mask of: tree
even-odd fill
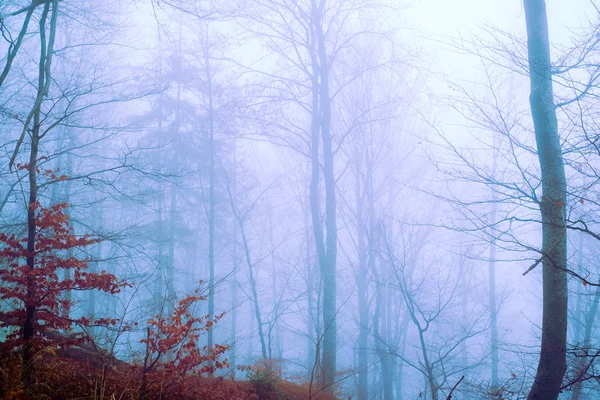
[[[7,54],[5,58],[4,66],[0,75],[0,90],[10,71],[14,61],[28,32],[29,25],[35,11],[39,6],[43,5],[47,7],[51,0],[31,0],[30,4],[10,10],[4,15],[0,13],[0,30],[4,39],[8,41],[8,47]],[[7,29],[7,19],[17,17],[23,15],[23,21],[15,39],[10,33],[11,29]],[[5,30],[9,32],[8,34],[5,34]]]
[[[590,374],[590,371],[596,358],[600,355],[600,351],[592,349],[592,333],[595,320],[597,316],[600,300],[600,286],[598,286],[593,295],[589,309],[585,315],[584,326],[584,334],[580,349],[575,350],[576,359],[573,377],[568,384],[572,384],[573,390],[571,400],[579,400],[581,396],[584,382],[593,378],[595,374]]]
[[[222,318],[223,314],[215,316],[194,317],[194,305],[201,301],[205,301],[206,297],[199,294],[198,288],[194,295],[186,296],[178,301],[171,314],[167,315],[158,314],[147,322],[146,337],[140,341],[146,345],[139,396],[141,400],[147,398],[148,392],[148,376],[157,370],[153,380],[160,380],[172,383],[176,379],[180,379],[191,373],[198,375],[212,375],[216,369],[220,369],[228,366],[227,360],[220,360],[221,356],[228,350],[228,346],[216,345],[200,347],[198,342],[201,333],[210,331],[211,327]],[[169,361],[160,363],[161,357],[169,353],[173,354]]]
[[[470,276],[472,272],[466,264],[467,254],[461,254],[455,258],[445,259],[454,266],[445,270],[438,267],[447,255],[429,248],[431,231],[420,232],[417,228],[405,227],[397,239],[384,231],[382,256],[389,267],[391,276],[386,281],[389,286],[401,293],[406,309],[406,316],[416,331],[415,346],[419,354],[416,361],[408,358],[406,354],[400,354],[393,348],[388,348],[389,352],[398,357],[423,375],[425,382],[424,392],[434,400],[442,398],[444,391],[451,391],[452,380],[470,370],[476,368],[487,355],[483,355],[465,367],[464,360],[457,359],[462,346],[488,329],[486,314],[487,310],[478,304],[471,308],[469,320],[459,321],[450,315],[465,301],[464,297],[469,291],[469,286],[464,284],[464,275]],[[451,336],[446,333],[448,322],[453,327]]]
[[[535,133],[537,149],[541,170],[542,198],[539,204],[542,218],[542,233],[543,303],[542,335],[540,357],[536,376],[527,400],[543,399],[554,400],[560,395],[562,379],[566,370],[567,328],[568,319],[567,250],[566,218],[567,194],[566,179],[552,87],[552,69],[545,0],[524,0],[527,32],[527,44],[529,59],[529,74],[531,85],[530,103]]]
[[[72,302],[64,293],[97,290],[112,294],[117,294],[126,283],[118,280],[114,275],[106,272],[88,272],[87,260],[78,258],[72,255],[73,250],[80,250],[99,241],[87,236],[78,237],[73,235],[66,212],[67,205],[62,202],[45,209],[38,202],[32,206],[34,213],[34,251],[29,250],[30,235],[23,237],[13,234],[0,233],[0,259],[7,267],[0,269],[0,279],[6,284],[0,287],[0,296],[11,304],[11,310],[0,312],[0,326],[15,326],[19,328],[6,337],[9,345],[22,350],[22,377],[26,390],[32,382],[34,375],[34,355],[48,345],[58,343],[64,345],[75,344],[87,339],[85,331],[66,337],[50,336],[58,331],[70,331],[75,327],[110,326],[117,322],[113,319],[90,319],[85,316],[74,318],[64,311],[70,309]],[[70,271],[69,278],[61,279],[61,271]],[[53,175],[52,171],[44,171],[51,179]],[[17,168],[27,169],[28,165],[18,165]]]
[[[255,96],[256,109],[264,110],[271,104],[277,110],[252,119],[260,126],[262,136],[281,146],[291,148],[307,158],[310,169],[309,197],[312,232],[322,283],[322,329],[324,334],[321,347],[320,386],[332,392],[336,378],[337,350],[337,273],[338,225],[336,183],[339,174],[336,156],[345,139],[334,127],[335,116],[338,111],[334,103],[350,82],[367,70],[379,67],[370,65],[349,75],[337,72],[337,67],[347,62],[346,55],[355,53],[361,38],[386,37],[362,18],[382,5],[376,1],[333,0],[273,1],[253,0],[247,4],[242,14],[244,26],[250,38],[258,40],[269,55],[246,69],[265,78]],[[263,68],[271,58],[275,65],[273,69]]]

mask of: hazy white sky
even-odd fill
[[[412,25],[433,36],[454,35],[459,32],[464,34],[476,33],[478,26],[486,23],[494,25],[504,30],[517,33],[524,32],[525,24],[522,0],[413,0],[406,12],[414,14],[414,18],[410,21]],[[561,41],[568,38],[567,27],[577,27],[586,16],[593,9],[589,0],[546,0],[547,6],[551,37],[553,41]]]

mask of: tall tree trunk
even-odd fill
[[[215,294],[215,209],[215,161],[214,124],[213,96],[211,64],[209,57],[209,45],[207,37],[204,44],[204,57],[206,72],[207,95],[208,99],[208,107],[207,111],[208,115],[209,143],[209,154],[210,159],[209,166],[209,210],[208,214],[209,244],[208,254],[209,262],[209,278],[208,311],[209,319],[214,318],[215,302],[214,296]],[[214,329],[212,324],[209,328],[207,338],[209,350],[214,346]],[[206,27],[207,31],[208,36],[208,27]]]
[[[365,238],[367,235],[365,223],[364,208],[364,197],[362,191],[362,173],[361,168],[362,164],[357,159],[355,184],[357,211],[357,233],[359,270],[357,280],[359,315],[358,363],[358,387],[357,400],[368,400],[368,337],[369,333],[368,320],[368,303],[366,290],[367,278],[367,250],[365,242]]]
[[[169,229],[168,227],[169,234],[168,247],[167,270],[167,294],[170,306],[169,309],[169,315],[173,310],[172,303],[175,298],[175,291],[174,287],[175,275],[175,240],[176,219],[177,195],[174,184],[172,185],[170,191],[169,220]]]
[[[168,301],[167,314],[172,315],[174,309],[175,293],[175,254],[176,236],[175,232],[176,228],[177,206],[177,193],[175,184],[171,184],[170,189],[169,219],[168,232],[168,248],[166,268],[166,285]],[[175,117],[174,132],[175,138],[180,134],[181,120],[181,73],[182,43],[182,26],[180,23],[179,28],[178,53],[176,65],[176,74],[177,84]],[[173,351],[169,351],[166,358],[170,361],[173,355]]]
[[[317,4],[316,0],[311,1],[311,16],[314,33],[313,37],[315,54],[312,59],[313,75],[312,157],[313,179],[311,183],[311,201],[316,242],[323,287],[323,327],[321,371],[321,388],[329,392],[333,392],[336,375],[337,328],[336,319],[337,310],[336,303],[336,295],[337,287],[336,278],[337,234],[336,201],[332,135],[330,130],[331,120],[331,101],[329,91],[329,62],[326,49],[325,35],[322,18],[322,12],[325,4]],[[320,197],[319,184],[320,165],[319,160],[319,130],[322,142],[323,172],[325,195],[325,220],[326,238],[324,237],[319,208]],[[318,97],[315,105],[314,95]]]
[[[567,270],[567,241],[565,221],[566,197],[566,180],[553,96],[550,51],[545,0],[524,0],[527,34],[530,80],[531,85],[530,104],[534,125],[537,149],[541,169],[542,197],[540,208],[542,217],[543,291],[543,311],[541,352],[536,376],[527,400],[556,400],[559,396],[562,379],[566,370],[566,348],[568,303]]]
[[[318,320],[318,312],[314,304],[314,293],[313,258],[310,245],[311,241],[310,228],[310,204],[306,204],[304,208],[304,217],[306,256],[307,280],[307,309],[308,309],[306,322],[307,326],[307,367],[308,375],[310,376],[314,368],[317,361],[316,359],[315,332],[315,314]]]
[[[393,376],[392,359],[382,344],[383,336],[379,329],[380,326],[382,310],[384,315],[386,306],[383,301],[384,288],[383,290],[379,276],[373,271],[376,282],[376,301],[375,310],[373,318],[373,328],[375,339],[375,345],[381,368],[381,375],[383,386],[383,400],[393,400]],[[387,307],[391,306],[388,303]]]
[[[72,153],[69,150],[66,155],[66,161],[65,172],[67,176],[71,176],[73,171]],[[66,302],[64,313],[67,317],[70,315],[70,307],[73,295],[72,290],[67,290],[64,295]],[[72,180],[65,181],[65,188],[64,201],[68,203],[70,202],[71,189],[72,185]],[[68,133],[69,140],[67,145],[71,148],[75,147],[76,138],[72,131],[69,128]],[[63,273],[63,280],[71,280],[71,269],[65,269]],[[67,258],[70,259],[73,255],[73,248],[69,248],[67,251]],[[71,224],[70,228],[73,235],[75,234],[75,224]],[[69,217],[71,216],[68,208],[66,212]],[[89,292],[93,296],[94,290]]]
[[[497,312],[496,295],[496,284],[495,280],[496,270],[496,239],[494,231],[497,220],[497,210],[496,195],[494,191],[492,199],[491,212],[491,219],[490,223],[491,227],[490,256],[488,267],[488,282],[489,298],[491,346],[491,387],[498,387],[498,367],[499,363],[498,344]],[[492,175],[494,178],[497,172],[498,144],[494,138],[494,151],[492,163]]]
[[[396,400],[402,400],[403,396],[402,388],[404,375],[403,374],[404,366],[404,362],[400,357],[404,357],[406,346],[407,341],[406,336],[406,332],[408,325],[408,316],[405,316],[405,319],[402,324],[402,331],[404,332],[401,341],[399,351],[399,357],[397,358],[395,386],[396,386]]]
[[[35,102],[23,128],[22,136],[17,145],[10,163],[11,168],[18,153],[20,145],[33,119],[33,124],[31,128],[31,144],[28,167],[29,189],[29,199],[27,207],[27,251],[26,264],[29,271],[26,281],[25,319],[23,329],[23,341],[21,377],[26,389],[32,384],[35,373],[33,361],[34,349],[31,342],[36,332],[36,300],[35,296],[36,284],[33,274],[35,267],[36,227],[36,215],[38,199],[37,168],[41,122],[41,104],[48,93],[51,76],[51,65],[58,13],[58,0],[46,2],[39,22],[40,48],[40,55],[38,67],[38,84]],[[52,3],[52,13],[50,23],[50,33],[47,40],[46,35],[46,23],[50,8]]]
[[[230,343],[229,360],[231,368],[235,376],[237,357],[237,351],[236,336],[237,326],[238,278],[238,255],[237,251],[238,247],[237,224],[234,210],[237,210],[237,144],[234,138],[233,151],[234,158],[233,161],[233,171],[232,182],[233,186],[232,193],[232,249],[232,266],[233,268],[230,288],[231,292],[231,332]]]
[[[39,128],[40,114],[38,109],[34,118],[34,123],[32,131],[30,156],[29,161],[29,199],[27,211],[27,225],[28,229],[27,242],[27,252],[26,263],[30,273],[27,277],[27,289],[25,309],[26,313],[23,332],[22,380],[26,387],[33,381],[34,373],[33,357],[34,351],[31,342],[35,334],[35,315],[36,311],[35,302],[35,282],[33,278],[33,272],[35,268],[36,215],[37,203],[37,157],[39,146]]]
[[[573,342],[577,345],[581,344],[582,334],[582,328],[584,324],[582,320],[582,297],[581,291],[576,289],[575,291],[576,299],[574,314],[571,320],[571,326],[573,326]],[[583,233],[579,233],[578,250],[578,270],[582,272],[583,264]],[[579,282],[575,282],[575,285],[579,286],[581,284]]]
[[[281,331],[277,316],[279,306],[277,292],[277,263],[275,257],[275,252],[273,251],[270,256],[271,260],[271,292],[273,309],[272,320],[269,324],[268,346],[269,354],[269,359],[273,359],[272,350],[275,349],[278,358],[281,359],[282,355]],[[269,238],[271,249],[275,249],[276,247],[273,237],[274,227],[272,214],[269,214],[267,218],[269,219]],[[274,332],[275,339],[272,338],[272,332]]]
[[[176,212],[177,194],[175,189],[175,185],[171,185],[170,192],[169,217],[168,232],[168,244],[167,261],[165,266],[166,270],[166,314],[169,316],[173,315],[175,298],[175,244]],[[165,357],[166,361],[172,361],[174,356],[174,352],[172,349],[166,352]]]
[[[97,312],[97,294],[95,290],[88,291],[87,308],[87,315],[93,319],[98,317]],[[102,256],[102,251],[103,243],[102,241],[95,245],[95,251],[94,260],[89,264],[91,272],[97,273],[100,271],[99,266],[100,260]],[[97,226],[103,226],[103,216],[102,207],[101,203],[95,216],[98,219]],[[96,330],[94,326],[90,326],[88,329],[88,334],[93,338],[95,338]],[[65,297],[70,301],[71,293],[67,293]],[[72,249],[68,249],[71,253],[66,256],[72,258]],[[70,274],[67,274],[64,279],[70,279]]]

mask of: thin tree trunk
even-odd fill
[[[358,259],[359,267],[357,283],[359,312],[359,328],[358,351],[358,387],[357,400],[368,400],[368,337],[369,333],[368,322],[368,305],[366,289],[367,271],[367,251],[365,242],[365,238],[367,234],[365,224],[364,217],[363,196],[361,192],[361,163],[357,159],[356,174],[356,183],[357,225]]]
[[[313,295],[314,292],[313,261],[310,243],[311,243],[309,219],[310,219],[310,204],[306,204],[304,208],[304,224],[305,230],[306,262],[305,260],[307,271],[307,308],[308,308],[306,324],[307,324],[307,370],[309,374],[313,371],[316,358],[315,337],[315,313],[319,314],[315,307]]]
[[[243,242],[246,260],[249,271],[250,284],[251,284],[252,297],[254,308],[254,312],[258,328],[259,338],[261,346],[261,350],[263,359],[268,359],[267,347],[265,337],[263,330],[263,323],[260,310],[260,306],[258,301],[258,297],[256,280],[254,276],[254,268],[250,256],[250,250],[248,246],[242,219],[238,219]]]
[[[575,290],[576,298],[576,306],[573,319],[572,320],[572,325],[574,325],[573,343],[577,345],[581,344],[582,328],[583,325],[582,320],[582,296],[579,290]],[[583,233],[579,234],[578,253],[578,267],[579,271],[582,271],[583,265]],[[579,281],[574,284],[579,285]]]
[[[174,186],[172,184],[170,192],[169,221],[169,235],[168,250],[167,273],[167,293],[170,305],[174,301],[175,297],[174,281],[175,281],[175,239],[176,220],[177,194]],[[169,315],[172,311],[172,305],[169,308]]]
[[[235,211],[237,208],[237,151],[236,142],[234,138],[233,150],[234,154],[232,184],[233,182],[232,199],[232,214],[233,218],[232,231],[232,266],[233,266],[231,286],[230,285],[232,306],[231,315],[231,332],[229,358],[230,365],[235,376],[237,357],[237,346],[236,342],[237,320],[238,284],[237,276],[238,274],[238,255],[237,251],[238,245],[237,227],[235,215]]]
[[[166,305],[167,315],[172,316],[174,310],[175,294],[175,242],[176,214],[177,194],[174,185],[171,185],[170,192],[169,217],[168,232],[168,249],[166,266]],[[172,361],[174,356],[174,351],[172,349],[166,352],[165,357],[167,361]]]
[[[0,73],[0,86],[1,88],[11,69],[12,64],[15,58],[19,51],[21,45],[27,33],[28,28],[31,18],[36,7],[41,4],[38,0],[32,0],[31,4],[28,8],[20,31],[18,36],[14,42],[10,44],[9,48],[7,53],[6,60],[2,73]]]
[[[586,316],[585,323],[585,329],[583,342],[581,349],[585,354],[589,354],[591,349],[591,338],[594,324],[598,311],[600,299],[600,285],[596,290],[592,304]],[[582,380],[590,361],[590,356],[586,355],[578,358],[577,367],[576,365],[577,380],[573,387],[572,400],[579,400],[582,389]]]
[[[376,301],[375,310],[373,318],[373,327],[375,338],[375,345],[378,357],[379,357],[381,368],[381,375],[383,386],[383,400],[392,400],[393,396],[393,373],[390,355],[381,344],[383,339],[379,329],[382,311],[384,315],[385,313],[386,304],[383,303],[383,288],[382,288],[379,276],[373,270],[376,282]]]
[[[209,171],[209,214],[208,218],[209,238],[209,247],[208,251],[209,265],[209,280],[208,311],[209,319],[214,318],[215,302],[214,296],[215,292],[215,209],[215,156],[214,129],[213,93],[212,82],[212,76],[211,65],[208,52],[210,51],[207,37],[204,44],[204,57],[206,72],[206,78],[208,102],[208,107],[207,111],[208,115],[209,135],[209,152],[210,156]],[[209,350],[214,346],[214,329],[212,325],[209,328],[207,338]],[[208,26],[207,29],[207,36],[208,34]]]
[[[566,180],[553,96],[550,51],[545,0],[524,0],[524,5],[526,20],[531,89],[530,102],[535,132],[536,142],[541,171],[541,179],[543,195],[540,205],[542,218],[543,288],[543,311],[541,352],[535,379],[527,400],[556,400],[559,396],[562,379],[566,370],[566,350],[568,305],[567,268],[567,241],[565,221],[566,197]]]
[[[497,313],[496,296],[496,284],[495,280],[496,270],[496,238],[494,233],[497,216],[497,207],[495,191],[492,198],[491,213],[491,228],[490,257],[488,268],[488,282],[489,298],[490,320],[491,348],[491,387],[498,387],[498,368],[499,364],[498,343]],[[492,176],[495,177],[497,170],[498,147],[494,136],[494,151],[492,165]]]
[[[264,322],[263,324],[260,308],[256,279],[254,275],[254,264],[252,263],[249,245],[247,239],[244,226],[244,217],[239,215],[234,206],[233,196],[228,182],[227,187],[231,208],[235,218],[238,222],[243,244],[245,257],[248,268],[249,277],[252,295],[252,300],[254,311],[254,313],[258,327],[259,339],[260,340],[262,356],[265,360],[269,358],[269,353],[267,349],[267,344],[263,329]]]
[[[406,339],[406,332],[408,325],[408,316],[405,316],[405,320],[403,321],[402,326],[403,336],[401,340],[399,352],[399,356],[401,356],[397,358],[396,377],[395,383],[396,385],[396,400],[402,400],[403,396],[402,390],[403,384],[403,377],[404,362],[400,357],[403,357],[405,352],[407,340]]]
[[[329,62],[326,51],[325,34],[323,28],[322,14],[323,4],[317,5],[317,0],[312,0],[311,7],[312,26],[314,31],[313,40],[318,59],[313,54],[313,91],[312,156],[313,178],[311,185],[311,198],[315,236],[323,286],[323,323],[321,388],[329,392],[333,392],[336,375],[337,326],[336,321],[337,308],[336,303],[336,293],[337,289],[336,276],[337,241],[337,228],[335,182],[332,138],[330,130],[331,120],[331,101],[329,93]],[[318,205],[320,201],[319,182],[318,176],[320,172],[319,153],[319,130],[322,142],[323,170],[325,197],[325,216],[326,242],[324,237]],[[314,99],[315,93],[318,99],[315,105]],[[318,104],[318,108],[313,107]]]

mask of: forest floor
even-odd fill
[[[78,354],[66,353],[55,350],[48,350],[37,357],[35,374],[36,380],[31,389],[25,391],[20,381],[20,358],[18,354],[0,351],[0,399],[14,400],[29,399],[73,400],[78,399],[109,400],[182,400],[260,400],[336,400],[333,396],[309,390],[308,385],[303,385],[276,378],[269,378],[264,375],[255,375],[249,380],[236,380],[220,377],[211,378],[191,376],[183,377],[172,377],[159,373],[148,374],[148,389],[145,396],[140,397],[141,367],[118,361],[100,364],[95,359],[87,359]]]

